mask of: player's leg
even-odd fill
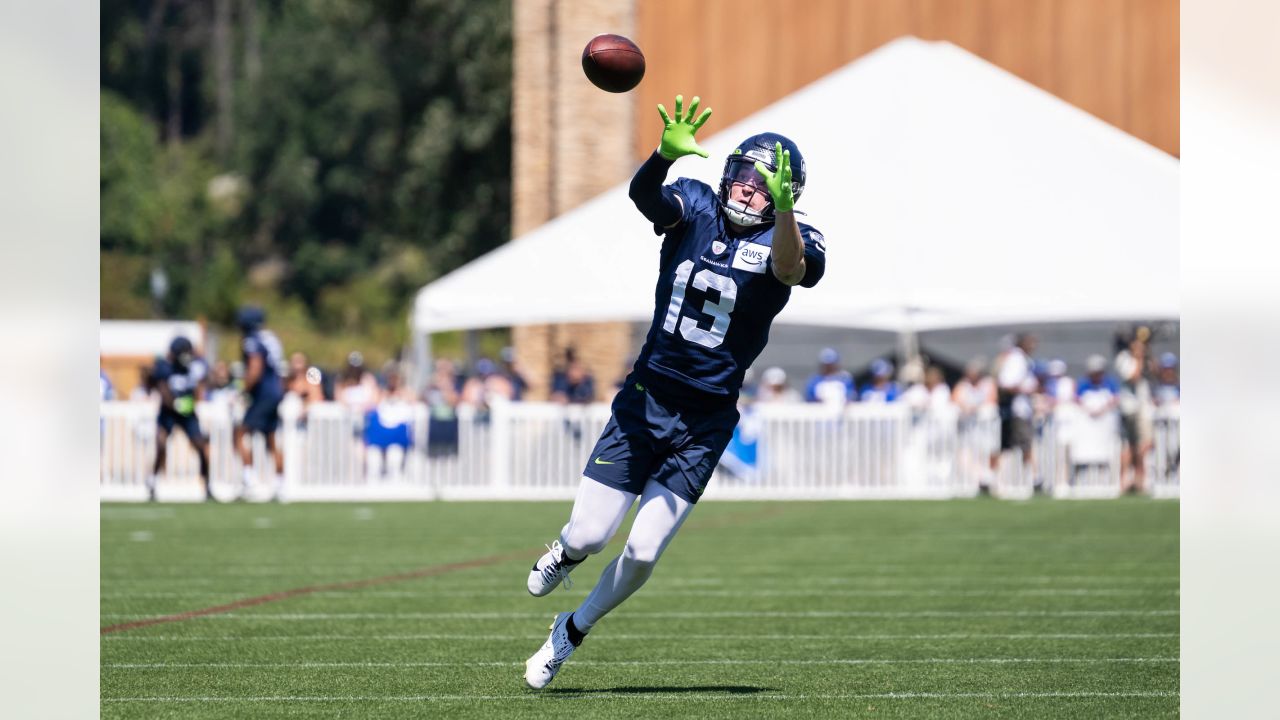
[[[276,434],[274,430],[264,434],[266,446],[272,457],[273,461],[274,474],[272,483],[273,485],[273,498],[280,501],[283,485],[283,464],[282,451],[278,444]]]
[[[164,472],[167,460],[167,443],[169,435],[168,429],[163,421],[158,421],[155,439],[156,445],[156,452],[152,472],[146,479],[148,498],[153,503],[156,499],[156,490],[160,475]]]
[[[570,624],[584,635],[605,615],[626,600],[649,579],[661,555],[674,537],[693,507],[692,503],[676,494],[657,481],[649,481],[640,500],[639,509],[623,550],[605,569],[596,586],[573,614]]]
[[[204,489],[205,501],[214,501],[211,490],[210,475],[209,449],[207,439],[202,432],[197,418],[193,415],[185,417],[181,426],[198,457],[200,474]]]
[[[548,550],[533,566],[528,578],[528,591],[535,596],[545,596],[562,582],[568,580],[568,575],[586,558],[603,550],[615,533],[638,495],[583,476],[568,523],[564,525],[557,540],[553,541]]]
[[[534,565],[528,577],[528,591],[535,596],[547,595],[586,557],[602,550],[616,531],[631,505],[643,489],[654,468],[654,430],[669,424],[661,407],[655,404],[637,384],[627,383],[613,400],[611,417],[588,458],[569,522],[562,528],[560,536]]]
[[[563,664],[581,643],[594,623],[636,591],[649,578],[658,559],[692,508],[692,503],[676,495],[656,481],[649,481],[640,500],[640,508],[622,553],[608,564],[596,586],[576,611],[559,613],[550,627],[551,632],[541,648],[526,661],[525,681],[530,688],[542,689],[554,678]]]

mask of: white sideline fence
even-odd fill
[[[925,413],[901,404],[851,405],[838,412],[816,405],[756,404],[751,411],[758,438],[757,464],[749,473],[718,468],[704,497],[711,499],[884,499],[973,497],[985,485],[999,498],[1030,498],[1038,478],[1044,491],[1059,498],[1111,498],[1121,493],[1120,442],[1116,417],[1090,418],[1073,407],[1062,407],[1036,427],[1032,463],[1024,464],[1020,450],[1002,454],[993,473],[990,458],[1000,445],[999,419],[993,413],[961,418],[955,408]],[[284,455],[284,500],[560,500],[574,497],[584,465],[611,412],[608,404],[500,403],[485,411],[462,406],[451,416],[433,417],[424,403],[379,407],[380,415],[408,421],[412,447],[381,450],[364,444],[364,416],[338,403],[317,403],[305,409],[291,396],[281,406],[281,428],[276,437]],[[155,455],[157,405],[143,402],[106,402],[101,405],[101,499],[113,501],[144,500]],[[196,411],[209,442],[213,492],[222,500],[240,496],[242,484],[240,462],[232,446],[232,425],[244,408],[200,402]],[[1176,408],[1158,411],[1152,421],[1154,450],[1148,455],[1147,492],[1156,497],[1178,497],[1178,413]],[[202,498],[196,453],[179,430],[169,438],[167,467],[156,486],[159,500],[196,500]],[[248,499],[271,498],[271,461],[261,437],[255,437],[253,455],[257,479],[247,492]]]

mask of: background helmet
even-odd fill
[[[236,318],[236,325],[244,332],[252,332],[260,328],[265,321],[265,312],[262,308],[254,306],[246,306],[239,309]]]
[[[747,227],[774,221],[773,201],[764,188],[763,180],[753,166],[759,160],[773,172],[777,170],[774,160],[775,145],[780,142],[784,150],[789,151],[792,174],[792,190],[795,200],[799,199],[805,186],[806,176],[806,163],[797,145],[788,138],[777,133],[767,132],[751,136],[739,144],[726,160],[719,189],[719,199],[726,216],[736,224]],[[736,181],[751,185],[758,192],[764,192],[768,202],[760,211],[751,210],[738,203],[730,203],[730,188]]]
[[[172,340],[169,349],[171,361],[181,367],[185,367],[189,365],[194,356],[194,350],[193,345],[190,340],[183,336],[178,336]]]

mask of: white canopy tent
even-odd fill
[[[886,330],[902,333],[958,327],[1088,320],[1171,319],[1178,317],[1178,160],[951,44],[907,38],[896,40],[701,142],[712,159],[683,158],[674,165],[669,178],[696,177],[716,187],[724,158],[743,137],[770,129],[790,136],[806,155],[809,175],[806,190],[797,207],[827,238],[828,262],[825,279],[815,289],[798,289],[774,323]],[[659,240],[631,203],[625,183],[421,289],[410,321],[420,341],[432,332],[530,324],[611,320],[646,321],[651,316]],[[653,112],[655,145],[660,127]]]

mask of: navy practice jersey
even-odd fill
[[[158,385],[163,384],[169,388],[175,400],[185,397],[194,397],[197,386],[207,375],[207,366],[202,359],[194,358],[186,368],[180,367],[170,362],[166,359],[156,359],[152,372],[152,379]]]
[[[244,336],[242,348],[243,359],[247,368],[250,357],[254,355],[262,356],[263,363],[263,373],[258,383],[249,390],[250,395],[256,397],[281,394],[283,390],[281,381],[280,370],[284,362],[283,347],[276,335],[271,330],[261,329]]]
[[[682,219],[667,231],[662,245],[652,324],[634,368],[643,375],[654,373],[706,394],[730,401],[736,398],[746,372],[767,343],[771,322],[787,303],[792,289],[776,278],[771,268],[772,223],[751,228],[740,235],[731,234],[715,193],[706,183],[683,177],[671,185],[684,202]],[[804,248],[806,272],[799,285],[813,288],[825,271],[825,240],[812,226],[799,222]]]

